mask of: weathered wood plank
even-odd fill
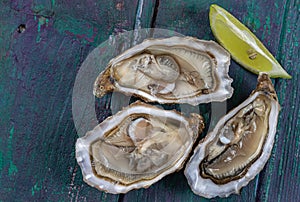
[[[299,185],[300,181],[300,165],[299,161],[300,155],[299,147],[300,143],[299,137],[300,117],[299,101],[300,91],[299,87],[300,71],[298,67],[300,66],[299,57],[300,57],[299,46],[300,31],[299,8],[300,2],[297,0],[287,1],[282,8],[281,23],[280,36],[279,40],[275,40],[278,45],[277,57],[281,63],[293,77],[291,80],[284,80],[280,79],[276,80],[276,88],[279,100],[282,106],[278,126],[278,131],[276,136],[275,143],[271,158],[260,178],[260,185],[258,195],[260,200],[265,201],[300,201],[300,189]]]
[[[102,41],[107,39],[109,35],[133,29],[137,1],[108,1],[104,2],[92,1],[14,1],[1,1],[0,36],[1,69],[0,92],[1,97],[0,106],[1,115],[0,122],[1,133],[0,140],[0,185],[0,201],[39,201],[43,200],[56,201],[118,201],[118,195],[107,194],[90,187],[83,182],[81,172],[75,160],[74,146],[77,136],[72,117],[71,103],[72,89],[78,69],[89,52]],[[17,28],[20,24],[24,24],[26,28],[22,33],[17,32]]]
[[[71,113],[71,103],[72,89],[78,68],[91,50],[113,34],[136,28],[153,26],[176,31],[183,34],[204,39],[213,39],[208,20],[209,5],[216,1],[202,1],[190,0],[186,1],[154,0],[125,1],[121,0],[109,1],[78,1],[33,0],[29,1],[16,0],[12,1],[1,1],[0,21],[0,128],[2,132],[0,136],[0,201],[38,201],[42,200],[57,201],[198,201],[209,201],[193,194],[188,186],[182,171],[169,175],[149,188],[132,191],[124,195],[113,195],[98,191],[83,182],[81,172],[75,160],[74,147],[77,136]],[[300,193],[299,135],[300,119],[299,98],[300,94],[299,83],[299,0],[291,0],[259,1],[255,0],[231,1],[220,0],[217,3],[231,12],[251,29],[263,42],[293,76],[292,80],[275,79],[276,88],[282,107],[275,144],[271,158],[265,168],[247,187],[243,188],[240,196],[235,195],[225,199],[214,199],[210,201],[300,201]],[[256,76],[244,70],[233,61],[229,73],[234,79],[233,85],[235,92],[233,96],[227,103],[228,110],[246,99],[256,84]],[[22,23],[27,27],[23,33],[19,33],[16,28]],[[213,124],[217,121],[206,110],[205,114]],[[110,100],[101,100],[105,106]]]

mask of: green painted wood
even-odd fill
[[[137,1],[106,1],[102,2],[90,1],[25,1],[0,1],[0,56],[0,127],[1,131],[0,138],[0,201],[118,201],[119,196],[104,193],[90,187],[83,182],[81,172],[75,159],[75,143],[77,135],[72,118],[71,102],[72,90],[76,74],[81,64],[90,51],[100,43],[105,40],[112,34],[116,34],[125,30],[133,30]],[[20,24],[25,24],[26,30],[20,34],[17,29]]]
[[[278,45],[276,55],[281,63],[293,76],[292,80],[276,80],[276,88],[279,100],[282,106],[278,126],[278,130],[275,141],[275,145],[272,154],[273,154],[265,170],[261,176],[258,193],[261,200],[291,201],[300,201],[300,189],[299,185],[300,175],[300,142],[299,135],[300,119],[299,96],[300,91],[299,86],[300,76],[300,72],[299,68],[300,64],[299,60],[300,56],[299,48],[300,28],[300,15],[299,11],[300,7],[300,0],[292,0],[286,2],[282,9],[280,37],[279,40],[274,40]]]
[[[79,1],[36,0],[24,1],[20,0],[8,1],[0,1],[0,130],[0,201],[162,201],[300,201],[300,165],[299,161],[300,151],[299,129],[300,125],[299,91],[299,8],[299,0],[266,0],[262,1],[256,0],[211,1],[203,0],[149,0]],[[274,148],[270,159],[263,171],[241,191],[241,195],[233,195],[225,199],[207,200],[192,193],[187,183],[182,171],[169,175],[147,189],[134,190],[124,195],[112,195],[96,190],[83,182],[80,169],[75,160],[75,142],[78,136],[72,118],[71,100],[73,86],[78,69],[89,53],[111,35],[135,28],[143,28],[152,27],[173,30],[183,34],[204,39],[213,39],[208,20],[208,11],[210,3],[217,3],[232,13],[251,29],[263,42],[293,77],[291,80],[276,79],[274,82],[282,108],[280,115]],[[256,84],[256,76],[248,72],[232,61],[230,72],[235,90],[233,97],[226,102],[229,110],[246,99]],[[209,116],[209,105],[200,107],[209,123],[215,123],[217,118]],[[109,96],[102,100],[100,108],[107,105],[110,100]],[[27,29],[19,34],[17,27],[23,23]],[[107,114],[100,115],[102,120],[109,115]]]

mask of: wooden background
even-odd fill
[[[210,201],[300,201],[300,131],[300,111],[299,107],[300,87],[299,52],[300,24],[299,20],[300,4],[299,0],[178,0],[105,0],[100,1],[92,0],[0,0],[0,159],[0,201],[129,201],[207,201],[192,193],[182,172],[171,174],[149,188],[132,191],[124,195],[113,195],[98,191],[83,182],[80,169],[76,163],[74,145],[78,137],[72,117],[72,90],[78,70],[89,53],[111,35],[135,29],[152,27],[173,30],[183,34],[204,39],[214,39],[209,26],[208,14],[210,3],[216,3],[230,11],[256,34],[292,76],[291,80],[276,79],[274,82],[282,108],[280,115],[274,148],[270,159],[262,172],[242,190],[240,195],[233,195],[225,199],[214,199]],[[233,86],[235,90],[233,97],[227,102],[229,109],[244,101],[256,84],[256,75],[247,72],[233,61],[230,67],[230,76],[234,79]],[[26,30],[18,29],[19,25],[25,26]]]

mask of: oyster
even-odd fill
[[[249,183],[263,168],[270,156],[276,131],[277,121],[280,108],[273,85],[267,74],[261,73],[258,78],[258,83],[256,88],[248,99],[224,116],[217,124],[214,130],[207,135],[204,140],[199,143],[185,169],[185,175],[192,190],[196,194],[209,198],[216,197],[226,197],[233,193],[238,193],[241,188]]]
[[[149,39],[138,45],[137,45],[111,60],[105,70],[96,79],[93,92],[95,96],[101,97],[107,93],[115,90],[129,95],[133,94],[147,101],[163,103],[187,103],[192,105],[196,105],[213,101],[223,101],[232,96],[233,90],[231,86],[232,79],[229,77],[228,72],[230,61],[230,54],[214,41],[205,41],[190,37],[172,37],[164,39]]]
[[[76,145],[76,158],[81,168],[84,179],[89,185],[113,194],[121,193],[125,193],[131,190],[149,186],[159,180],[163,177],[179,169],[181,169],[191,150],[194,142],[204,127],[203,118],[197,114],[191,114],[191,118],[186,118],[178,112],[169,110],[165,110],[140,102],[135,102],[116,114],[108,118],[97,126],[83,137],[78,139]]]

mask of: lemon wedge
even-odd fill
[[[214,35],[218,41],[223,47],[229,51],[233,58],[235,60],[244,67],[248,70],[254,73],[259,74],[259,72],[264,72],[268,73],[270,77],[275,78],[279,77],[284,78],[292,78],[282,67],[279,63],[256,36],[244,25],[238,20],[228,12],[224,9],[217,5],[214,4],[210,6],[210,11],[209,15],[210,23],[211,28]]]

